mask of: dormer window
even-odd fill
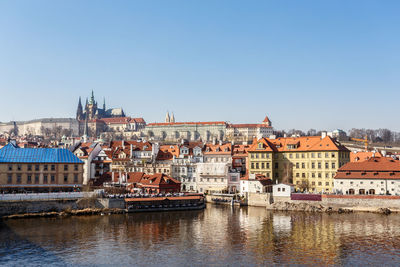
[[[263,149],[263,145],[260,141],[260,143],[258,143],[258,149]]]
[[[228,152],[228,148],[226,148],[225,147],[224,152]]]

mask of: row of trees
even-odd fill
[[[400,144],[400,132],[396,132],[385,128],[375,129],[369,129],[361,128],[363,129],[353,128],[348,132],[349,139],[352,138],[364,139],[366,135],[369,140],[375,143],[396,144]],[[287,131],[283,130],[276,133],[278,138],[279,137],[296,135],[301,136],[316,136],[321,135],[322,131],[314,129],[310,129],[306,132],[296,129],[291,129]]]
[[[391,131],[391,130],[383,128],[384,129],[360,129],[354,128],[350,130],[349,134],[350,138],[358,138],[362,139],[366,137],[367,135],[367,139],[373,142],[379,143],[392,144],[400,144],[400,132]]]

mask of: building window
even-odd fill
[[[68,175],[64,175],[64,183],[68,182]]]
[[[74,170],[77,171],[78,171],[78,165],[76,163],[74,166]]]
[[[55,165],[53,163],[51,166],[51,171],[55,171]]]
[[[254,169],[254,163],[251,163],[251,168]]]
[[[329,182],[326,182],[326,186],[329,186]]]
[[[315,158],[315,153],[311,153],[311,158]]]
[[[300,158],[299,157],[299,153],[296,153],[296,159]]]
[[[64,171],[68,171],[68,165],[64,165]]]
[[[30,164],[27,165],[27,170],[30,171],[32,170],[32,165]]]
[[[306,177],[305,173],[302,173],[302,178],[305,178]]]
[[[304,170],[305,166],[305,163],[302,163],[302,167]]]
[[[55,181],[55,176],[53,175],[51,175],[51,183],[54,183]]]
[[[313,161],[311,164],[311,168],[314,169],[315,167],[315,163]]]
[[[329,158],[329,153],[326,152],[325,154],[325,158]]]
[[[265,167],[265,163],[263,161],[261,164],[261,168],[264,169]]]
[[[333,161],[332,165],[332,169],[335,169],[335,163]]]
[[[256,165],[256,169],[259,169],[259,163],[257,161]]]
[[[322,167],[322,166],[321,162],[318,162],[318,169],[321,169]]]
[[[45,175],[43,177],[43,183],[48,183],[48,177],[49,176]]]
[[[39,171],[39,165],[37,165],[39,164],[35,165],[35,171]]]
[[[315,186],[315,182],[313,180],[312,185]]]
[[[318,158],[321,158],[322,157],[322,153],[318,153]]]
[[[332,159],[333,158],[335,158],[335,153],[333,151],[331,154]]]
[[[325,176],[325,178],[329,178],[329,173],[326,173]]]
[[[17,176],[17,183],[21,183],[21,176],[19,173]]]
[[[329,169],[329,163],[327,161],[325,164],[325,168],[328,169]]]
[[[275,163],[275,168],[277,169],[279,166],[278,162]]]
[[[297,161],[296,166],[297,170],[299,167],[299,163]],[[298,155],[297,153],[296,155]]]
[[[44,171],[47,171],[48,169],[48,165],[44,165]]]
[[[21,164],[18,164],[17,166],[17,170],[20,171],[21,171],[22,167]]]
[[[10,163],[8,166],[8,170],[11,171],[12,171],[13,167]]]
[[[318,178],[321,178],[322,176],[320,172],[318,174]]]
[[[318,185],[321,186],[322,184],[322,182],[318,182]]]
[[[39,175],[35,175],[35,183],[39,183]]]
[[[269,169],[270,167],[270,165],[267,161],[266,168]]]
[[[76,173],[74,176],[74,182],[77,183],[78,181],[78,176]]]
[[[12,174],[8,174],[7,182],[8,184],[12,184]]]
[[[299,173],[296,173],[296,177],[300,177]]]

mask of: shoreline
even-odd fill
[[[54,211],[50,212],[26,213],[7,215],[0,218],[4,220],[13,219],[37,218],[63,217],[73,216],[96,215],[102,215],[108,214],[106,215],[115,214],[124,214],[128,212],[124,209],[120,209],[116,208],[112,209],[108,208],[85,208],[87,209],[73,210],[66,210],[58,212]]]
[[[399,209],[384,207],[379,208],[375,207],[361,207],[363,206],[355,207],[347,207],[343,206],[343,207],[332,206],[314,205],[307,203],[278,202],[276,202],[269,205],[265,207],[269,210],[278,211],[295,211],[308,212],[331,213],[339,213],[337,214],[346,213],[363,212],[385,214],[383,215],[388,215],[392,213],[399,213],[400,211]]]

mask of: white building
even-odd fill
[[[240,179],[240,193],[241,195],[245,195],[249,193],[263,193],[270,192],[271,190],[272,180],[260,174],[250,174]]]
[[[350,195],[400,195],[400,162],[391,158],[380,157],[378,158],[371,158],[365,161],[350,162],[341,167],[334,178],[334,190],[336,193]]]
[[[290,194],[294,192],[294,185],[289,184],[285,183],[281,183],[277,184],[274,184],[272,187],[272,191],[273,197],[289,197],[292,195]]]

